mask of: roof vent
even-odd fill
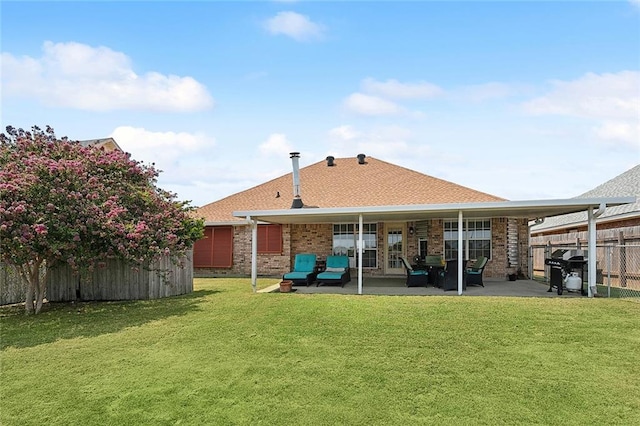
[[[358,154],[357,156],[358,160],[358,164],[366,164],[365,160],[366,156],[365,154]]]
[[[336,164],[334,162],[335,158],[332,156],[326,156],[327,166],[332,167]]]
[[[303,208],[303,203],[300,194],[300,187],[299,166],[299,162],[300,152],[293,152],[289,154],[292,160],[293,174],[293,196],[294,194],[293,202],[291,208]]]

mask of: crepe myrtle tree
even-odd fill
[[[26,287],[26,313],[38,313],[42,307],[46,285],[48,267],[60,262],[68,264],[74,272],[90,271],[96,266],[102,266],[107,258],[120,258],[140,267],[168,254],[176,260],[203,235],[203,222],[190,216],[192,209],[187,202],[176,201],[176,195],[156,187],[158,172],[154,167],[131,159],[129,154],[118,151],[107,152],[95,147],[85,147],[64,137],[59,140],[50,126],[43,130],[35,126],[29,131],[9,127],[0,136],[0,241],[2,261],[16,268]]]

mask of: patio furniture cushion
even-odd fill
[[[324,284],[339,284],[342,286],[351,280],[349,264],[349,259],[347,256],[331,255],[327,257],[325,271],[318,274],[317,277],[317,286]]]
[[[481,256],[479,256],[471,267],[466,269],[466,276],[465,283],[468,285],[479,285],[484,287],[482,276],[485,267],[488,261],[488,258]]]
[[[317,256],[314,254],[296,254],[294,264],[294,270],[283,275],[283,279],[293,281],[293,284],[304,284],[309,285],[315,280],[317,271],[316,266],[316,260]]]
[[[406,283],[407,287],[422,286],[427,286],[428,282],[428,270],[414,270],[405,257],[400,257],[401,260],[407,272],[407,279]]]

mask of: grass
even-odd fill
[[[329,425],[338,424],[542,424],[547,425],[640,424],[640,304],[616,299],[369,296],[278,294],[252,294],[248,279],[196,279],[194,294],[162,300],[110,303],[49,304],[39,316],[26,317],[18,307],[0,309],[1,390],[0,425],[50,425],[297,424]],[[261,287],[277,282],[263,279]]]

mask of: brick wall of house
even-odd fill
[[[428,253],[431,255],[438,255],[443,256],[444,252],[444,221],[441,219],[434,219],[430,221],[428,228]]]
[[[485,268],[484,276],[491,277],[503,278],[506,276],[508,267],[507,246],[507,218],[494,218],[491,220],[492,242],[492,255],[490,260]]]
[[[251,275],[251,229],[247,224],[242,226],[234,226],[233,245],[233,259],[232,267],[228,268],[194,268],[194,277],[218,277],[222,276],[237,277],[245,277]],[[291,235],[290,226],[282,225],[282,245],[283,249],[281,254],[257,254],[258,261],[257,270],[259,276],[278,276],[290,271]]]
[[[283,249],[281,254],[258,254],[258,275],[276,277],[290,271],[294,263],[295,255],[299,253],[316,253],[319,260],[325,260],[327,255],[331,255],[333,243],[333,224],[295,224],[282,226]],[[249,226],[235,226],[234,230],[233,255],[233,266],[229,268],[196,268],[193,273],[196,277],[219,276],[251,276],[251,230]],[[485,276],[503,279],[509,271],[507,256],[507,218],[493,218],[491,222],[492,230],[492,257],[485,270]],[[428,253],[432,255],[442,255],[444,251],[443,219],[434,219],[429,222],[428,231]],[[523,273],[527,275],[528,233],[528,224],[526,219],[518,219],[519,255],[519,266]],[[384,223],[378,224],[378,269],[364,269],[363,273],[367,276],[384,275],[386,237]],[[410,259],[418,253],[418,238],[414,236],[407,236],[407,254]]]
[[[514,268],[509,268],[508,255],[507,232],[507,218],[492,218],[491,222],[492,232],[492,256],[485,269],[485,276],[494,278],[505,279],[508,273],[516,273],[519,268],[524,275],[528,273],[528,223],[527,219],[517,219],[518,239],[518,266]]]
[[[318,260],[326,260],[326,257],[332,253],[333,241],[333,226],[330,224],[307,224],[297,225],[291,225],[290,261],[290,265],[294,266],[295,255],[299,253],[315,253]]]

